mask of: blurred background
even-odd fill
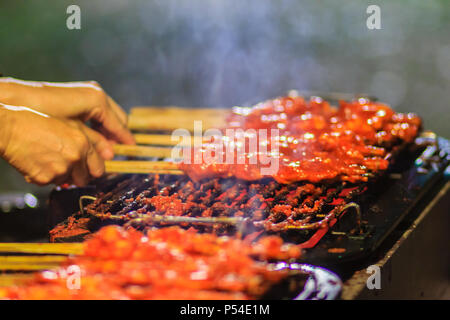
[[[282,94],[290,89],[368,93],[389,104],[398,111],[415,112],[422,116],[426,127],[445,137],[450,138],[449,114],[450,80],[450,8],[448,1],[418,0],[360,1],[335,1],[331,0],[311,1],[288,0],[284,1],[195,0],[185,1],[114,0],[50,1],[0,0],[0,73],[22,79],[56,81],[97,80],[126,110],[135,105],[171,105],[207,107],[230,107],[236,105],[246,105]],[[35,187],[26,185],[19,175],[2,162],[0,168],[0,191],[36,191]],[[378,4],[381,9],[381,30],[369,30],[366,26],[368,4]],[[66,26],[67,6],[77,4],[81,9],[81,30],[68,30]]]

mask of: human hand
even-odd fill
[[[0,102],[10,105],[21,106],[25,106],[54,117],[77,120],[84,122],[90,120],[94,128],[104,135],[108,139],[114,142],[128,144],[135,144],[133,136],[127,128],[127,115],[117,103],[110,97],[106,94],[98,83],[93,81],[81,82],[57,83],[44,82],[24,81],[11,78],[0,78]]]
[[[72,121],[64,121],[25,110],[8,110],[0,107],[0,155],[20,172],[22,173],[27,181],[38,185],[72,183],[78,186],[85,186],[90,179],[102,176],[105,170],[103,160],[100,154],[109,152],[109,158],[113,155],[111,147],[105,138],[100,134],[78,122]]]

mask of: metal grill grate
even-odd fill
[[[81,210],[92,216],[106,220],[120,221],[136,228],[144,228],[145,226],[158,224],[209,225],[216,232],[223,233],[230,230],[229,226],[239,229],[251,226],[251,231],[262,230],[277,232],[290,229],[311,230],[326,228],[333,219],[337,217],[350,207],[358,207],[350,202],[366,189],[366,184],[353,185],[343,182],[327,185],[322,184],[298,183],[283,185],[271,180],[252,182],[233,179],[213,179],[205,183],[193,182],[186,177],[179,177],[167,175],[151,175],[147,177],[133,176],[123,181],[110,191],[97,197],[84,197],[80,199]],[[84,207],[84,200],[94,200],[93,202]]]

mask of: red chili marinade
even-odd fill
[[[276,236],[263,237],[255,243],[230,237],[219,237],[213,234],[199,234],[194,229],[185,230],[178,227],[172,227],[149,230],[146,235],[132,229],[127,231],[115,226],[107,226],[96,233],[93,238],[84,243],[84,255],[69,258],[59,269],[37,273],[29,283],[19,286],[0,288],[0,299],[171,299],[250,299],[260,297],[272,285],[289,275],[286,270],[269,270],[268,265],[257,260],[286,260],[299,257],[301,253],[297,246],[283,243],[282,239]],[[69,268],[74,265],[79,266],[81,271],[80,289],[67,287]]]
[[[417,115],[410,113],[406,114],[396,113],[385,104],[361,98],[350,102],[340,101],[338,108],[330,106],[328,102],[318,97],[312,97],[308,102],[302,97],[287,96],[260,103],[251,108],[235,108],[227,123],[227,129],[279,129],[279,152],[274,155],[266,154],[279,162],[279,171],[271,176],[280,183],[289,183],[297,181],[321,182],[327,180],[335,180],[355,182],[367,181],[367,173],[387,169],[389,163],[386,157],[391,148],[395,145],[412,142],[420,129],[421,121]],[[212,177],[235,177],[247,180],[257,180],[263,178],[260,169],[265,166],[258,159],[257,163],[232,164],[212,163],[205,162],[188,164],[181,163],[180,166],[194,181]],[[268,153],[271,149],[271,140],[267,138]],[[201,152],[207,151],[208,145],[202,147]],[[214,150],[213,155],[218,153]]]

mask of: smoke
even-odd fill
[[[445,118],[437,115],[447,112],[448,90],[450,83],[446,64],[450,43],[448,37],[450,8],[439,1],[412,1],[406,5],[402,0],[380,1],[382,30],[368,30],[366,26],[366,8],[372,2],[359,0],[335,1],[331,0],[315,1],[286,0],[282,1],[194,0],[135,0],[77,0],[82,12],[82,30],[76,32],[65,30],[65,8],[73,1],[67,0],[59,1],[57,6],[45,6],[51,0],[43,0],[24,5],[20,2],[6,5],[0,12],[0,33],[3,48],[0,52],[0,67],[4,73],[34,80],[98,80],[110,94],[126,108],[136,105],[161,105],[174,104],[182,106],[215,107],[230,107],[234,105],[247,105],[282,94],[291,89],[320,91],[363,92],[377,96],[381,100],[391,104],[397,111],[412,111],[424,116],[426,126],[445,136],[450,134]],[[433,101],[433,113],[428,111],[429,101]],[[20,13],[22,20],[14,19]],[[436,97],[436,92],[445,93]]]
[[[304,41],[318,35],[321,29],[333,30],[329,23],[324,23],[309,15],[299,6],[290,1],[280,3],[271,1],[246,2],[230,1],[147,1],[125,7],[116,5],[117,12],[109,8],[108,19],[116,18],[117,25],[110,28],[99,24],[85,36],[81,52],[91,66],[96,68],[114,59],[109,52],[115,52],[120,61],[116,70],[109,71],[121,73],[119,94],[141,99],[135,103],[166,103],[215,107],[247,104],[281,94],[292,88],[308,89],[311,79],[317,79],[316,74],[323,70],[314,57],[314,49]],[[99,5],[90,8],[101,14]],[[97,50],[108,52],[105,57]],[[147,94],[143,100],[142,90]],[[324,18],[330,18],[328,12]],[[117,50],[121,50],[120,59]]]

